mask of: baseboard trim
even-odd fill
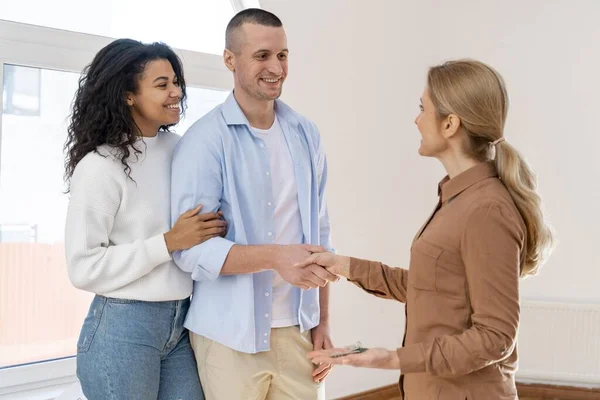
[[[529,397],[552,400],[552,399],[569,400],[596,400],[600,399],[600,388],[588,388],[565,386],[542,384],[531,384],[517,383],[518,392],[520,397]]]
[[[399,392],[398,385],[394,384],[395,385],[390,385],[373,389],[352,395],[336,399],[339,400],[387,400],[396,398],[399,396]]]
[[[600,399],[600,389],[574,387],[549,385],[545,384],[529,384],[517,383],[518,395],[523,398],[529,397],[541,400],[552,400],[556,399],[565,400],[596,400]],[[374,389],[338,399],[339,400],[391,400],[398,397],[398,386],[395,384]]]

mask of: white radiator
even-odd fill
[[[576,304],[523,301],[521,311],[521,323],[518,338],[519,364],[517,379],[521,381],[560,383],[564,384],[600,386],[600,304]]]

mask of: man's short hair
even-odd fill
[[[245,23],[249,23],[273,27],[282,27],[282,22],[278,17],[272,13],[262,9],[254,8],[248,8],[237,13],[229,22],[226,29],[225,45],[227,49],[233,52],[237,52],[237,44],[238,31]]]

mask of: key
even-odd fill
[[[368,350],[368,349],[363,347],[360,341],[353,345],[343,348],[347,351],[344,352],[331,354],[330,357],[335,358],[342,357],[347,355],[354,354],[362,353]]]

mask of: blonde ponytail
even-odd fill
[[[484,162],[493,158],[500,178],[507,188],[526,225],[527,235],[521,272],[521,276],[534,275],[550,254],[554,241],[553,232],[544,215],[541,198],[537,192],[537,182],[536,175],[523,158],[510,144],[505,141],[503,132],[508,108],[508,97],[503,78],[493,69],[482,62],[471,60],[459,60],[448,62],[430,69],[428,75],[428,90],[439,117],[443,118],[451,114],[457,115],[468,138],[466,145],[465,152],[474,159]]]
[[[537,179],[535,173],[519,153],[508,143],[504,142],[496,145],[496,154],[494,162],[499,176],[511,195],[516,206],[525,222],[527,233],[524,261],[521,270],[521,276],[535,275],[548,257],[553,245],[553,233],[544,216],[542,202],[537,190]]]

